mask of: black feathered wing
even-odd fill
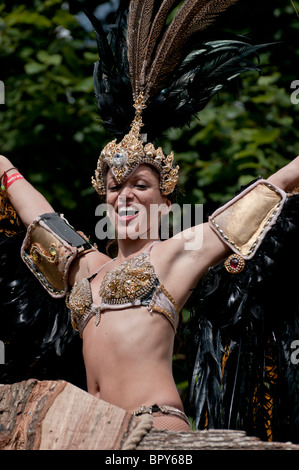
[[[0,364],[0,383],[11,383],[34,378],[41,380],[65,380],[86,389],[86,383],[82,352],[81,340],[72,328],[68,310],[63,299],[55,299],[50,296],[27,268],[20,255],[20,248],[26,232],[16,215],[11,205],[1,191],[0,238],[0,283],[1,317],[0,339],[4,348],[4,364]]]
[[[245,270],[238,274],[229,274],[222,263],[211,269],[199,284],[190,301],[192,315],[189,326],[189,333],[192,337],[192,346],[189,351],[191,376],[190,381],[191,413],[194,414],[197,428],[241,429],[252,435],[256,435],[263,439],[298,442],[299,430],[299,366],[292,358],[293,351],[292,342],[299,338],[299,319],[298,280],[292,267],[297,266],[299,261],[299,196],[289,196],[286,202],[284,208],[275,225],[267,234],[254,259],[246,261]]]

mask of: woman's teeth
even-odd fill
[[[136,215],[139,211],[135,209],[129,208],[123,208],[118,211],[118,214],[120,217],[125,216],[132,216]]]

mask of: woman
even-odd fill
[[[234,250],[241,251],[233,260],[239,261],[253,256],[264,235],[275,221],[286,197],[284,191],[299,183],[299,162],[298,158],[264,182],[254,185],[220,212],[220,216],[231,214],[227,221],[215,214],[209,222],[186,230],[167,240],[160,241],[156,231],[157,221],[152,219],[151,206],[156,205],[169,208],[178,180],[178,168],[173,165],[173,154],[165,155],[160,148],[155,148],[151,141],[169,127],[182,125],[203,108],[210,98],[226,84],[231,83],[243,70],[258,70],[249,59],[260,47],[237,41],[207,41],[200,44],[190,41],[191,36],[203,29],[234,0],[207,2],[184,2],[170,24],[164,25],[176,2],[147,2],[136,0],[130,3],[128,22],[124,21],[124,11],[120,10],[116,27],[109,32],[110,44],[96,18],[89,15],[95,29],[101,58],[95,67],[95,88],[100,114],[107,128],[123,140],[109,142],[100,155],[93,184],[100,196],[104,196],[112,211],[111,218],[114,222],[118,241],[118,256],[113,259],[84,244],[41,195],[20,175],[14,175],[13,164],[3,155],[0,160],[1,181],[12,204],[28,230],[22,249],[22,257],[32,271],[52,295],[62,297],[71,285],[68,301],[73,325],[83,338],[83,350],[89,393],[136,414],[151,413],[154,419],[154,427],[179,430],[190,429],[172,374],[172,353],[179,312],[204,273]],[[124,22],[128,40],[122,38]],[[231,216],[236,208],[241,217]],[[136,115],[133,119],[132,97]],[[192,245],[192,249],[186,249],[186,243]],[[245,247],[250,244],[250,253]]]
[[[205,272],[229,253],[230,249],[218,236],[208,223],[188,229],[184,232],[164,241],[150,237],[151,221],[149,217],[146,227],[147,237],[133,238],[132,234],[139,225],[138,212],[133,215],[126,215],[125,209],[143,206],[148,216],[152,204],[170,204],[169,199],[161,194],[159,174],[150,164],[140,164],[121,185],[116,181],[110,168],[107,173],[106,184],[107,202],[115,211],[115,227],[117,233],[120,222],[126,228],[130,226],[126,236],[118,237],[118,256],[113,259],[95,250],[90,251],[76,259],[71,265],[69,273],[70,284],[74,287],[68,300],[76,318],[76,298],[80,284],[85,278],[89,280],[93,303],[96,307],[102,303],[100,292],[106,273],[115,273],[117,269],[124,267],[129,260],[139,260],[142,272],[152,267],[157,283],[150,293],[150,302],[158,292],[162,292],[163,311],[155,305],[134,305],[135,298],[131,295],[131,304],[106,305],[99,313],[95,309],[84,313],[84,324],[80,332],[83,338],[83,352],[87,376],[88,390],[91,394],[136,414],[150,411],[153,415],[155,427],[179,430],[189,430],[189,424],[183,412],[183,406],[172,376],[172,362],[173,346],[179,313],[193,289]],[[27,228],[38,215],[54,212],[48,202],[21,176],[8,186],[7,191],[10,201]],[[285,191],[299,183],[299,156],[294,161],[268,179]],[[8,158],[1,156],[0,163],[1,174],[6,173],[9,180],[16,172]],[[129,279],[132,272],[129,268],[120,281],[122,285]],[[185,249],[185,242],[199,244],[192,250]],[[109,278],[105,285],[106,292],[111,286]],[[201,230],[203,237],[196,237]],[[162,291],[155,287],[162,286]]]

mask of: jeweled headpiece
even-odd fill
[[[160,174],[160,186],[161,194],[166,196],[172,193],[178,181],[178,176],[179,166],[174,166],[174,156],[173,152],[166,156],[161,147],[155,148],[152,143],[144,143],[141,132],[142,122],[142,111],[145,107],[143,94],[141,93],[136,99],[134,105],[136,112],[135,117],[131,125],[131,129],[129,133],[125,135],[121,142],[117,143],[116,139],[108,143],[102,151],[98,160],[97,168],[95,172],[95,178],[92,178],[92,183],[97,192],[101,195],[106,195],[106,180],[107,166],[111,169],[116,182],[120,184],[124,182],[140,164],[149,164],[155,167]]]
[[[106,145],[100,155],[92,184],[100,195],[105,195],[105,183],[107,168],[111,168],[117,182],[121,183],[142,163],[150,163],[160,172],[160,187],[163,195],[168,195],[173,192],[178,180],[178,166],[175,166],[173,152],[166,156],[160,147],[156,148],[152,142],[159,138],[170,127],[181,127],[190,121],[191,117],[204,108],[212,96],[220,91],[224,84],[233,84],[244,70],[258,70],[258,66],[250,59],[262,45],[253,46],[244,41],[234,40],[203,41],[199,36],[218,16],[238,0],[184,0],[177,9],[177,0],[124,0],[119,3],[115,24],[106,35],[97,17],[85,10],[95,30],[99,53],[99,61],[95,64],[94,73],[95,94],[100,115],[107,130],[112,132],[117,138]]]

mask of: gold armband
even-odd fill
[[[236,253],[240,254],[244,259],[248,259],[252,258],[257,250],[266,234],[275,222],[282,209],[286,197],[286,193],[266,180],[260,179],[254,183],[226,204],[214,212],[209,218],[209,223],[211,227],[226,244]]]
[[[65,296],[68,289],[68,274],[70,266],[75,257],[93,248],[91,244],[79,233],[74,230],[62,216],[56,213],[49,213],[38,217],[28,228],[27,233],[22,245],[21,252],[21,256],[23,260],[51,296],[58,298]]]

